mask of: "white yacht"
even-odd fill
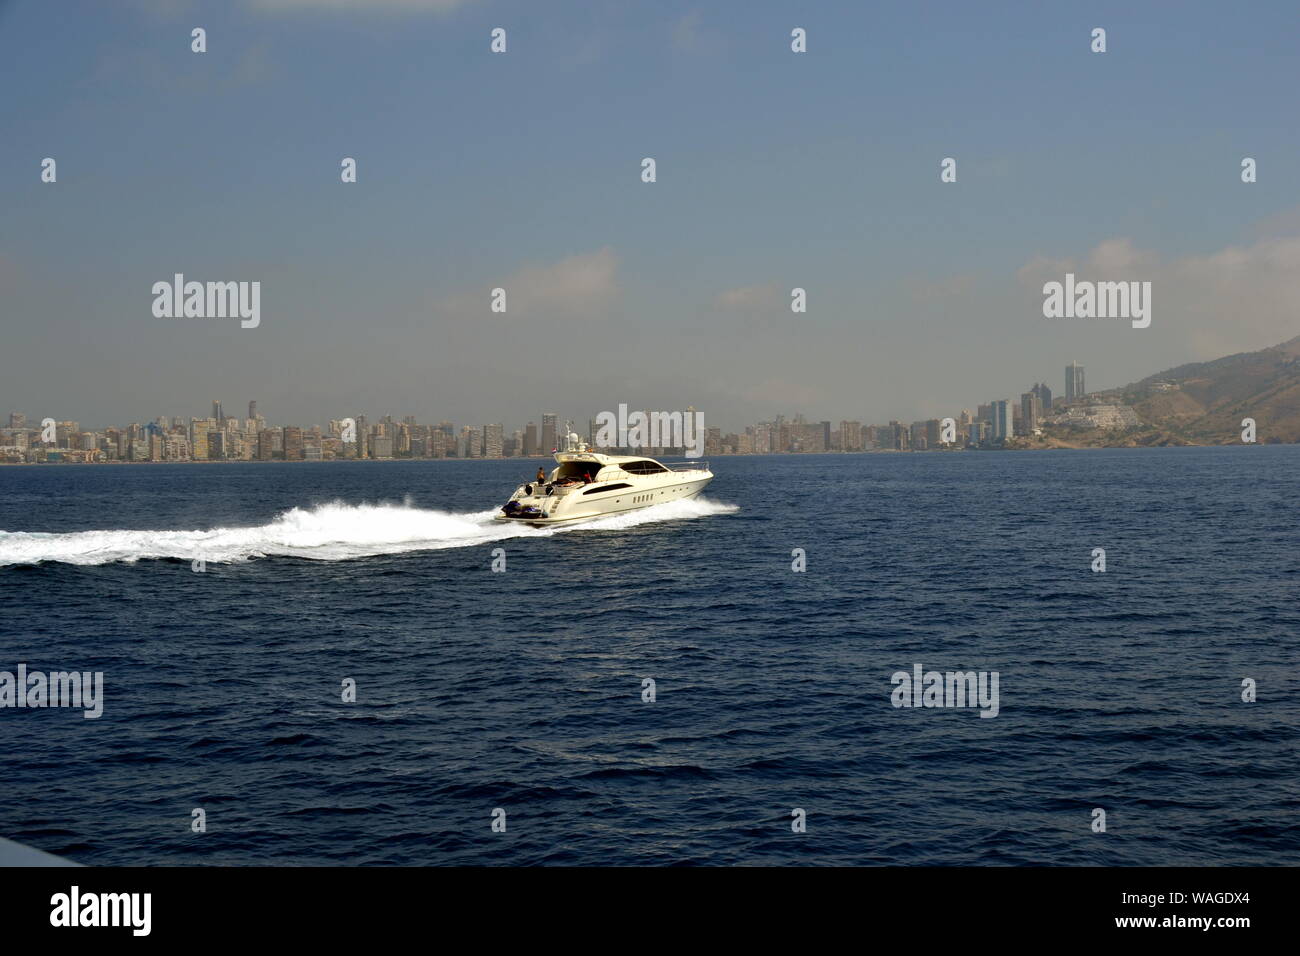
[[[575,522],[693,497],[700,493],[713,477],[706,461],[689,461],[668,465],[644,456],[608,455],[591,451],[570,431],[564,450],[554,454],[558,466],[542,479],[519,486],[496,519],[542,525]]]

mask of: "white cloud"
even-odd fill
[[[1139,249],[1129,238],[1110,239],[1098,244],[1081,259],[1037,257],[1024,265],[1016,275],[1028,293],[1041,293],[1042,283],[1061,279],[1066,272],[1073,272],[1078,280],[1107,281],[1151,281],[1154,330],[1179,332],[1197,358],[1208,359],[1237,352],[1255,350],[1287,340],[1300,333],[1300,236],[1262,239],[1246,245],[1230,246],[1208,254],[1165,259],[1152,250]]]
[[[782,303],[782,291],[776,283],[764,284],[737,288],[725,291],[717,296],[714,303],[717,308],[730,311],[758,311],[774,309]]]
[[[599,318],[604,317],[620,294],[617,280],[618,256],[611,248],[605,247],[594,252],[576,255],[550,264],[525,266],[501,280],[492,282],[492,287],[501,287],[506,291],[507,310],[505,314],[489,312],[489,289],[459,293],[436,304],[440,311],[458,318]]]

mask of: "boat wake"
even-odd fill
[[[352,504],[334,502],[307,509],[293,508],[263,526],[220,528],[204,531],[103,530],[64,533],[0,532],[0,567],[53,562],[87,566],[152,559],[172,559],[230,564],[273,555],[328,561],[477,545],[506,539],[598,530],[622,530],[644,524],[735,512],[737,507],[696,497],[566,526],[536,527],[493,520],[497,510],[457,514],[417,508],[409,504]]]

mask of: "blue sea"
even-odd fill
[[[718,458],[704,498],[567,529],[501,527],[489,518],[536,460],[0,467],[0,669],[103,671],[103,717],[91,720],[75,709],[0,709],[0,835],[88,864],[377,865],[519,864],[1300,865],[1299,556],[1296,493],[1300,446]],[[927,670],[998,672],[1000,709],[894,707],[892,674]],[[1095,548],[1105,549],[1106,572],[1093,571]],[[203,810],[207,832],[193,832],[193,810]],[[1244,680],[1255,681],[1257,700],[1242,701]]]

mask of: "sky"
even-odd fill
[[[940,417],[1047,382],[1059,394],[1069,361],[1085,365],[1089,389],[1115,387],[1177,365],[1265,347],[1300,335],[1300,8],[1293,2],[992,3],[616,0],[124,0],[112,4],[0,0],[0,411],[79,421],[86,427],[208,413],[212,399],[240,415],[251,398],[273,423],[315,424],[357,414],[520,426],[549,410],[582,421],[602,410],[695,408],[727,431],[782,414],[870,423]],[[1043,284],[1069,272],[1095,280],[1152,282],[1152,323],[1043,317]],[[261,320],[155,317],[151,287],[180,272],[189,280],[261,282]],[[357,160],[357,183],[341,182],[342,158]],[[807,53],[790,51],[793,28],[807,30]],[[957,182],[940,182],[940,162],[956,159]],[[506,53],[490,52],[491,30],[506,30]],[[193,28],[206,29],[207,53],[191,52]],[[793,288],[806,289],[807,312],[790,311]],[[1242,158],[1256,160],[1257,182],[1241,182]],[[657,182],[642,183],[642,158],[655,158]],[[57,182],[41,182],[43,158],[56,159]],[[495,287],[506,289],[507,312],[489,309]],[[1106,29],[1106,53],[1090,51],[1095,27]]]

